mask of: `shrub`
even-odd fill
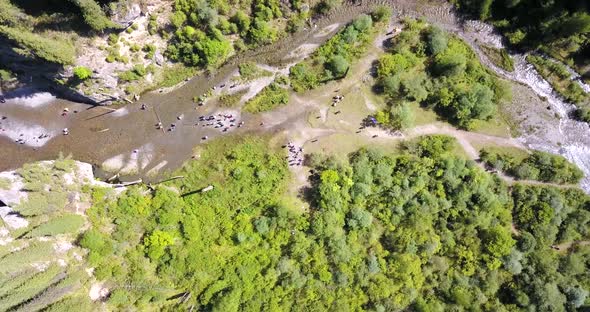
[[[288,91],[277,83],[273,82],[265,88],[258,94],[252,99],[247,102],[243,110],[253,113],[263,112],[271,110],[277,106],[287,104],[289,97]]]
[[[75,77],[79,80],[85,80],[91,77],[92,73],[92,71],[90,68],[82,66],[78,66],[74,68],[73,72]]]

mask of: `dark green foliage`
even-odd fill
[[[564,184],[573,184],[578,183],[583,176],[583,172],[574,164],[571,163],[561,156],[539,151],[535,151],[529,156],[523,159],[520,159],[507,154],[499,153],[483,149],[480,153],[480,158],[488,167],[504,171],[508,174],[523,180],[536,180],[553,183]]]
[[[380,58],[377,64],[377,71],[378,85],[388,98],[392,110],[399,106],[400,102],[417,102],[425,106],[430,106],[450,121],[464,128],[470,128],[474,119],[485,120],[492,117],[499,101],[504,99],[508,93],[498,79],[487,71],[477,60],[475,53],[462,41],[443,32],[439,28],[428,26],[423,22],[411,20],[404,20],[405,28],[394,40],[391,51]]]

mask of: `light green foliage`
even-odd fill
[[[410,153],[416,155],[420,157],[435,157],[440,156],[447,155],[452,152],[456,145],[456,140],[452,137],[444,135],[430,135],[428,136],[421,136],[416,139],[409,141],[404,142],[404,149]]]
[[[145,52],[145,58],[147,59],[151,59],[154,57],[156,50],[156,46],[152,44],[146,44],[142,49],[143,52]]]
[[[391,8],[385,5],[381,6],[377,6],[373,12],[371,14],[373,21],[378,22],[386,22],[391,18],[392,12]]]
[[[403,104],[397,105],[392,106],[384,110],[377,112],[375,118],[380,126],[390,128],[395,130],[399,130],[411,128],[414,123],[414,116],[412,111],[408,104],[404,102]]]
[[[220,95],[219,98],[219,102],[221,106],[226,107],[234,107],[239,103],[241,99],[248,91],[248,90],[244,89],[246,90],[241,90],[230,94],[226,93]]]
[[[505,86],[494,76],[489,73],[478,61],[473,51],[463,42],[457,38],[451,36],[438,28],[429,26],[423,22],[411,20],[405,20],[405,29],[394,40],[393,46],[390,52],[380,58],[377,65],[378,85],[387,97],[391,106],[399,106],[400,101],[418,102],[419,104],[432,107],[450,121],[464,128],[470,128],[473,120],[478,119],[485,120],[493,116],[499,101],[506,99],[508,93]]]
[[[244,110],[248,112],[255,113],[269,111],[278,106],[284,105],[288,103],[289,97],[289,93],[287,89],[275,81],[261,90],[255,97],[248,101],[244,107]]]
[[[561,156],[539,151],[535,151],[527,157],[522,159],[504,153],[491,151],[484,149],[480,153],[481,160],[489,167],[504,171],[508,174],[522,180],[537,180],[547,182],[562,184],[573,184],[578,183],[583,176],[583,172],[574,164],[570,163],[568,160]]]
[[[67,233],[71,233],[75,234],[81,227],[84,223],[84,219],[82,216],[73,214],[65,214],[65,215],[54,218],[49,221],[38,226],[33,229],[28,233],[24,236],[28,237],[51,236],[59,234]]]
[[[157,230],[147,236],[144,240],[144,245],[146,248],[146,253],[149,258],[155,261],[164,255],[166,248],[174,243],[174,239],[171,233]]]
[[[8,0],[0,0],[0,24],[6,25],[15,26],[19,23],[27,20],[27,16],[23,14],[22,10],[14,5]]]
[[[375,31],[371,17],[367,15],[361,15],[351,24],[347,26],[325,43],[308,59],[290,68],[290,75],[291,85],[295,91],[299,92],[316,88],[321,83],[341,78],[346,74],[351,63],[362,55],[370,43]]]
[[[73,69],[74,77],[79,80],[85,80],[91,77],[92,73],[92,71],[90,68],[82,66],[78,66]]]
[[[22,165],[24,166],[16,171],[23,179],[25,190],[29,191],[28,198],[13,208],[24,216],[51,215],[61,213],[64,209],[68,200],[68,188],[62,176],[66,173],[72,173],[73,167],[73,161],[67,158],[54,161],[52,165],[37,163]]]

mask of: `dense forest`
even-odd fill
[[[201,160],[188,162],[180,172],[186,178],[161,184],[151,192],[142,187],[133,187],[117,200],[107,200],[111,195],[103,189],[94,189],[95,206],[87,212],[93,226],[81,237],[80,244],[90,250],[88,257],[98,279],[106,281],[112,291],[107,302],[112,309],[190,309],[208,311],[341,311],[354,310],[389,311],[409,308],[418,311],[439,311],[467,309],[565,311],[581,307],[588,299],[590,246],[582,244],[556,250],[550,246],[589,239],[590,200],[581,190],[521,185],[509,188],[497,177],[485,172],[472,162],[452,155],[454,139],[443,136],[430,136],[407,142],[401,155],[389,155],[373,150],[358,150],[345,162],[314,154],[307,160],[315,172],[309,193],[310,211],[305,211],[283,195],[289,175],[281,150],[270,149],[263,139],[227,139],[210,143],[201,153]],[[214,190],[199,192],[210,184]]]

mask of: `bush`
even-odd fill
[[[92,70],[87,67],[81,66],[76,66],[73,71],[75,79],[82,80],[82,81],[87,79],[91,77],[92,73]]]
[[[148,72],[148,69],[141,64],[137,64],[131,69],[130,70],[119,73],[119,80],[123,81],[124,82],[130,82],[138,80],[145,76]]]
[[[392,12],[391,8],[387,6],[383,5],[382,6],[378,6],[371,14],[373,21],[378,22],[384,22],[389,20],[391,16]]]
[[[252,99],[248,101],[244,107],[244,110],[248,112],[255,113],[269,111],[278,106],[287,104],[289,99],[289,93],[286,89],[275,82],[273,82],[266,87]]]

